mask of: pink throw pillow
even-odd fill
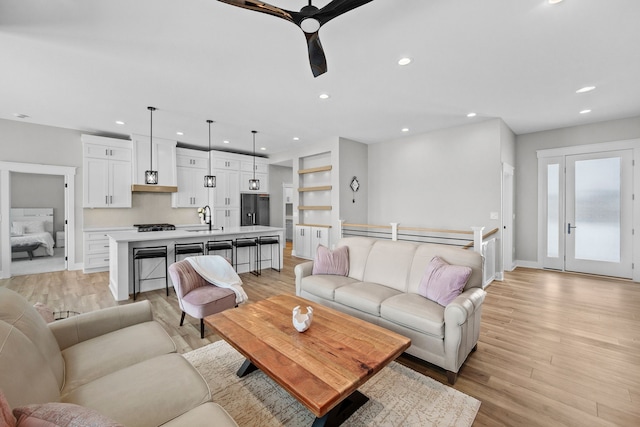
[[[2,390],[0,390],[0,426],[16,427],[16,420],[12,413],[12,411],[6,398]]]
[[[348,246],[343,246],[332,251],[320,244],[317,249],[312,271],[312,275],[336,275],[347,276],[349,272],[349,265]]]
[[[98,412],[92,409],[77,405],[68,403],[50,402],[52,403],[36,404],[28,405],[14,409],[13,412],[17,419],[17,423],[16,427],[88,427],[92,426],[109,427],[124,427],[123,425],[112,420]]]
[[[423,296],[443,306],[447,306],[451,302],[462,292],[472,272],[472,268],[464,266],[450,265],[440,258],[436,256],[430,262],[425,271],[418,288],[418,293]]]

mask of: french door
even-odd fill
[[[541,171],[544,175],[542,190],[546,192],[544,203],[546,217],[544,234],[546,242],[543,258],[543,267],[564,270],[628,278],[632,278],[632,181],[632,150],[613,151],[552,157],[544,159]]]

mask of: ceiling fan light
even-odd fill
[[[320,29],[320,25],[321,26],[319,21],[313,18],[305,18],[300,24],[300,28],[306,33],[307,33],[311,34],[316,32]]]

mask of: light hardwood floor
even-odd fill
[[[472,353],[460,372],[455,388],[482,401],[474,426],[640,426],[640,284],[623,280],[520,268],[506,275],[504,282],[495,282],[487,288],[488,294],[484,304],[481,334],[477,352]],[[108,289],[108,273],[54,272],[0,280],[0,285],[16,290],[34,303],[40,301],[57,310],[73,310],[83,312],[116,305]],[[218,340],[217,336],[208,332],[204,339],[199,338],[199,322],[187,316],[184,327],[179,327],[180,310],[173,289],[168,298],[163,290],[141,294],[140,298],[152,301],[155,318],[161,322],[177,344],[180,352],[186,352]],[[280,273],[266,269],[259,278],[249,274],[241,275],[250,301],[256,301],[276,294],[295,293],[293,267],[304,260],[290,256],[290,247],[285,250],[284,269]],[[401,356],[398,361],[446,384],[444,372],[438,368],[421,363],[409,356]]]

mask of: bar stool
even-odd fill
[[[174,262],[177,262],[177,256],[179,255],[196,254],[200,254],[204,255],[204,243],[200,242],[201,243],[175,243],[174,248]]]
[[[206,251],[207,255],[211,254],[212,252],[224,250],[225,251],[229,251],[231,259],[230,263],[234,266],[233,245],[233,240],[219,240],[217,241],[208,241],[206,244]]]
[[[167,246],[157,246],[153,247],[147,247],[133,248],[133,299],[136,300],[136,264],[138,260],[157,258],[164,258],[164,262],[165,266],[164,270],[165,274],[164,276],[166,285],[166,295],[169,295],[167,267]],[[159,277],[143,279],[139,278],[138,281],[148,280],[160,278]]]
[[[258,258],[258,273],[261,274],[262,250],[262,246],[268,245],[271,253],[270,258],[267,260],[271,261],[271,268],[276,271],[280,272],[280,243],[279,236],[275,235],[273,236],[259,236],[257,240],[259,257]],[[278,268],[273,268],[273,245],[278,245]]]
[[[235,252],[234,258],[235,262],[234,267],[237,272],[238,260],[237,254],[238,248],[255,248],[254,264],[257,268],[258,257],[257,248],[258,250],[257,238],[237,238],[232,242]],[[254,267],[254,270],[250,272],[255,275],[259,275],[259,273]],[[249,266],[251,269],[251,251],[249,251]]]

